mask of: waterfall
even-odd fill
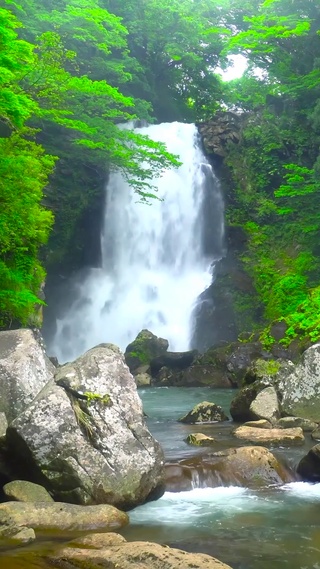
[[[112,342],[124,350],[142,328],[146,328],[157,335],[169,339],[169,349],[176,351],[188,350],[192,327],[191,316],[198,296],[211,283],[214,260],[221,257],[223,246],[223,204],[218,181],[202,151],[196,127],[191,124],[165,123],[137,129],[140,133],[147,134],[154,140],[166,143],[168,150],[180,156],[181,166],[177,169],[168,169],[156,180],[159,200],[155,200],[149,205],[138,203],[137,197],[119,173],[112,174],[106,190],[106,200],[103,232],[101,237],[102,267],[98,269],[91,269],[89,275],[77,285],[78,295],[57,325],[56,333],[49,350],[62,362],[73,359],[91,347],[102,342]]]

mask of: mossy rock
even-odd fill
[[[184,416],[179,419],[179,422],[190,424],[212,422],[220,422],[229,420],[221,407],[212,402],[204,401],[195,406],[193,409]]]
[[[215,444],[216,440],[212,437],[210,437],[202,433],[192,433],[188,435],[188,437],[184,440],[189,444],[195,446],[211,446]]]
[[[132,374],[140,366],[149,364],[151,360],[161,355],[167,351],[169,345],[168,340],[158,337],[148,330],[144,329],[139,333],[134,341],[128,345],[125,351],[125,360]]]

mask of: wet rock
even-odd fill
[[[40,391],[49,381],[53,382],[53,376],[55,368],[46,355],[39,339],[31,329],[18,329],[0,332],[0,412],[5,413],[6,418],[9,423],[22,412],[26,409]]]
[[[0,441],[4,439],[6,434],[6,430],[8,426],[8,424],[5,413],[4,412],[0,412]]]
[[[43,531],[47,530],[75,531],[86,531],[95,530],[114,531],[126,525],[129,522],[127,514],[109,505],[89,506],[81,506],[56,502],[50,503],[7,502],[0,505],[0,518],[11,520],[17,525]]]
[[[115,533],[111,533],[103,533],[89,534],[85,536],[76,538],[70,542],[68,542],[67,546],[73,548],[98,549],[102,549],[110,546],[119,545],[126,542],[125,538],[119,534]]]
[[[125,360],[131,372],[133,372],[142,365],[149,365],[150,361],[158,356],[159,356],[167,351],[169,345],[168,340],[158,337],[148,330],[144,329],[139,333],[134,341],[128,345],[125,351]]]
[[[272,425],[268,420],[264,419],[259,419],[261,420],[251,421],[245,422],[243,426],[256,428],[271,429],[272,427]]]
[[[10,536],[9,540],[9,544],[14,545],[26,545],[33,542],[36,538],[35,532],[32,528],[22,527],[17,533]]]
[[[166,487],[168,491],[178,492],[189,490],[196,487],[217,487],[223,485],[232,485],[244,487],[258,487],[266,485],[290,482],[296,479],[296,474],[283,464],[266,448],[259,446],[246,446],[248,447],[233,448],[183,460],[178,463],[166,465]]]
[[[196,350],[181,352],[166,352],[157,357],[153,358],[150,363],[150,368],[152,376],[156,377],[161,368],[165,367],[170,369],[170,371],[187,369],[192,364],[198,354]]]
[[[104,344],[90,350],[74,362],[59,367],[56,374],[56,384],[46,386],[31,405],[9,426],[7,433],[7,444],[12,456],[28,464],[30,480],[43,484],[56,500],[82,504],[112,504],[125,510],[149,499],[158,497],[163,491],[163,452],[146,427],[141,403],[134,380],[119,349],[114,346]]]
[[[303,418],[299,417],[282,417],[277,423],[277,427],[284,428],[291,428],[300,427],[305,432],[309,432],[314,431],[316,430],[318,426],[315,422],[308,419]]]
[[[320,421],[320,344],[316,344],[307,349],[302,356],[301,362],[297,365],[288,367],[287,373],[283,373],[281,377],[278,378],[276,387],[281,397],[281,408],[282,414],[296,416],[311,420],[316,422]]]
[[[138,375],[137,373],[134,377],[137,387],[146,387],[151,385],[152,378],[150,377],[152,376],[147,373],[139,373]]]
[[[190,424],[210,422],[216,422],[227,421],[228,419],[222,408],[214,403],[205,401],[196,405],[191,411],[181,418],[180,417],[179,422]]]
[[[186,442],[191,445],[198,446],[211,446],[216,443],[216,440],[212,437],[207,436],[201,433],[190,433],[186,439]]]
[[[293,445],[300,445],[305,442],[302,428],[282,429],[278,429],[274,428],[270,429],[249,427],[244,425],[237,428],[233,433],[236,438],[249,441],[255,443],[278,445],[288,444]]]
[[[226,373],[216,369],[213,365],[204,365],[199,364],[191,366],[185,370],[177,373],[170,372],[167,376],[167,385],[181,387],[202,387],[221,388],[225,389],[234,387],[233,386]]]
[[[154,543],[138,541],[131,543],[126,542],[116,546],[111,546],[105,549],[94,550],[65,548],[57,552],[56,555],[50,558],[50,564],[54,567],[61,569],[70,569],[70,567],[76,567],[80,569],[104,569],[109,569],[117,567],[120,569],[185,569],[189,568],[198,569],[231,569],[229,566],[221,562],[206,554],[194,554]]]
[[[306,456],[302,458],[297,468],[298,473],[304,480],[312,482],[320,482],[320,444],[317,444],[310,450]]]
[[[42,486],[26,481],[16,480],[6,484],[3,488],[4,493],[6,497],[12,500],[23,502],[47,502],[52,503],[53,499],[47,491]]]
[[[252,415],[252,418],[257,420],[262,419],[266,419],[271,423],[275,423],[280,417],[279,405],[276,391],[274,387],[270,386],[263,389],[257,395],[250,405],[249,411]]]
[[[313,440],[320,441],[320,428],[315,429],[311,434],[311,437]]]
[[[239,422],[244,422],[254,420],[257,418],[250,409],[251,404],[256,398],[259,393],[263,390],[265,386],[260,384],[260,382],[256,382],[252,384],[241,389],[235,396],[231,403],[230,409],[230,413],[234,421]]]

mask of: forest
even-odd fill
[[[226,214],[228,226],[239,228],[245,236],[245,246],[241,256],[242,266],[253,281],[255,293],[251,300],[261,311],[261,319],[256,325],[266,348],[274,341],[269,330],[274,322],[285,322],[284,346],[296,338],[310,342],[320,340],[320,214],[318,203],[320,184],[320,5],[318,0],[79,0],[43,0],[3,0],[0,9],[0,326],[4,329],[20,325],[41,325],[42,290],[47,271],[74,270],[83,262],[81,229],[84,213],[100,207],[102,191],[110,172],[119,170],[126,176],[139,200],[150,202],[161,197],[156,194],[153,181],[166,166],[179,166],[179,157],[169,153],[165,146],[121,126],[131,120],[154,122],[201,122],[214,119],[216,113],[232,111],[242,116],[240,142],[229,144],[225,164],[229,171],[232,188]],[[239,54],[246,58],[247,68],[241,78],[223,82],[220,72]]]

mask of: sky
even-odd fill
[[[222,70],[216,70],[222,77],[226,81],[228,81],[236,78],[240,78],[243,74],[246,68],[247,64],[246,58],[241,55],[234,55],[229,58],[232,63],[228,69],[224,71]]]

